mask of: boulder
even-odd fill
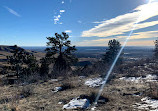
[[[73,99],[69,102],[69,103],[64,105],[63,108],[64,109],[73,109],[71,110],[76,109],[87,109],[90,105],[90,103],[88,99],[84,99],[77,98]]]

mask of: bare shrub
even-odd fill
[[[20,93],[20,98],[26,98],[32,95],[33,93],[33,88],[29,86],[25,87],[23,87]]]
[[[153,99],[157,99],[158,101],[158,87],[157,89],[158,85],[157,83],[149,83],[149,89],[150,90],[146,91],[146,95],[152,98]]]
[[[7,97],[0,99],[0,104],[5,104],[11,101],[11,98],[5,98]]]
[[[68,83],[64,83],[64,84],[60,86],[62,87],[61,91],[65,91],[64,90],[75,88],[74,87],[72,84]]]
[[[86,94],[80,95],[81,100],[82,99],[88,99],[92,105],[94,103],[97,96],[98,95],[94,92],[92,92],[88,95],[84,95]],[[109,101],[109,99],[103,96],[100,96],[98,102],[98,104],[103,104]]]
[[[3,106],[3,107],[2,111],[17,111],[15,107],[13,107]]]

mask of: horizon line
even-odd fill
[[[154,45],[147,46],[143,45],[142,46],[138,45],[139,46],[135,45],[128,45],[125,47],[154,47]],[[71,46],[82,47],[108,47],[108,45],[104,46],[81,46],[73,45]],[[23,45],[25,46],[19,45],[16,46],[23,47],[48,47],[46,46],[42,46],[44,45],[38,46],[40,45],[34,46],[28,46],[30,45],[27,46]],[[0,45],[1,46],[15,46],[13,45]],[[16,44],[15,43],[15,45],[16,45]]]

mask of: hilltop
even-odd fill
[[[9,56],[13,54],[11,53],[14,49],[15,51],[16,46],[14,44],[14,46],[0,45],[0,66],[2,66],[6,65],[6,56]],[[44,58],[45,53],[43,52],[33,51],[22,48],[18,46],[17,45],[18,50],[23,50],[29,53],[30,53],[34,54],[37,59],[38,60],[42,58],[43,56]]]
[[[15,45],[13,46],[1,45],[0,46],[0,51],[3,51],[10,52],[14,50],[15,50],[16,46]],[[25,50],[23,48],[19,47],[17,47],[19,51],[20,50]]]

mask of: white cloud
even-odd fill
[[[132,39],[138,39],[151,38],[158,37],[158,31],[148,31],[146,32],[141,32],[135,33],[129,38]],[[126,38],[126,36],[117,36],[117,38]]]
[[[56,16],[59,18],[62,16],[60,15]]]
[[[55,16],[54,17],[54,24],[57,24],[58,23],[61,16],[59,15]]]
[[[99,24],[104,23],[104,21],[96,21],[94,22],[91,23]]]
[[[142,40],[140,41],[130,41],[125,45],[128,46],[154,46],[154,41],[152,40]]]
[[[60,13],[64,13],[66,11],[64,10],[60,10]]]
[[[81,23],[83,22],[79,20],[76,22]]]
[[[80,42],[75,43],[79,46],[106,46],[109,40],[112,40],[114,38],[104,38],[104,39],[90,40],[84,40]]]
[[[149,4],[141,5],[134,9],[132,13],[128,13],[123,15],[118,16],[109,20],[102,21],[102,23],[100,22],[101,24],[97,25],[93,28],[82,32],[82,37],[93,37],[91,36],[105,37],[115,35],[123,34],[131,30],[133,26],[133,24],[135,24],[139,16],[139,22],[142,22],[150,18],[158,15],[158,1],[155,1]],[[153,21],[151,22],[139,23],[136,28],[135,30],[138,29],[149,27],[158,24],[158,21]],[[98,23],[100,23],[99,22],[95,22]]]
[[[153,40],[144,40],[144,38],[148,39],[149,38],[157,38],[158,36],[158,29],[157,31],[153,31],[141,32],[135,33],[131,36],[129,41],[128,41],[127,45],[132,46],[132,45],[137,46],[150,46],[154,45],[154,44]],[[125,41],[120,39],[124,39],[128,37],[126,36],[116,36],[116,38],[106,38],[94,40],[85,40],[81,42],[77,43],[77,45],[82,46],[103,46],[107,45],[107,44],[109,40],[116,39],[120,41],[122,45],[123,43]],[[135,41],[130,41],[130,40],[134,40]],[[137,40],[140,39],[139,41]]]
[[[54,16],[54,24],[62,24],[64,23],[60,22],[60,19],[63,12],[64,14],[65,10],[60,10],[58,15]],[[53,14],[56,14],[56,12],[54,10],[55,13]]]
[[[21,17],[21,15],[17,13],[17,12],[12,9],[8,7],[4,6],[4,8],[5,8],[12,14],[18,17]]]
[[[62,4],[64,4],[64,1],[62,1]]]
[[[64,32],[68,33],[72,33],[72,30],[65,30]]]

